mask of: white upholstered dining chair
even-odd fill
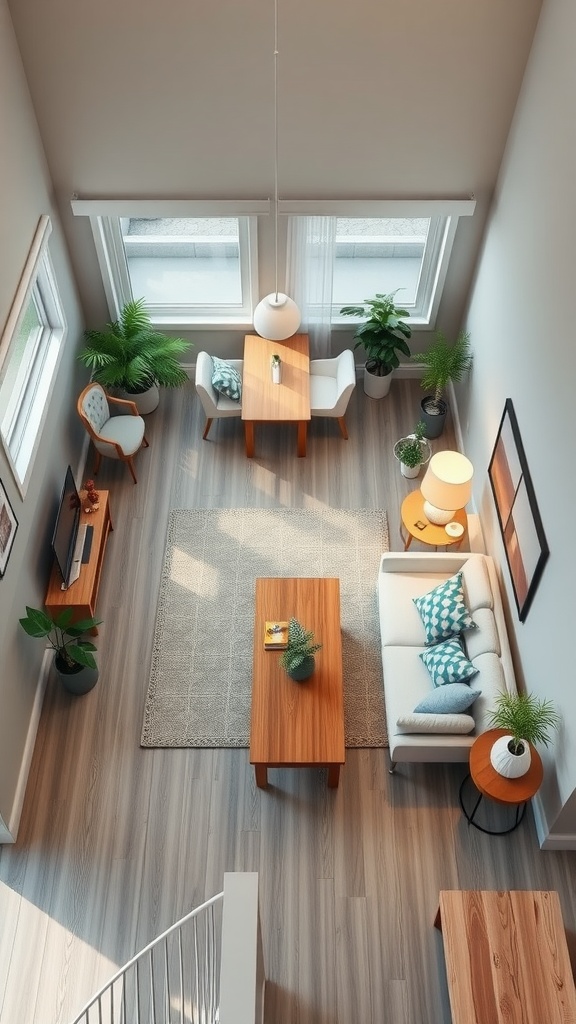
[[[215,418],[241,417],[241,400],[233,400],[215,389],[212,382],[214,367],[212,357],[206,351],[200,351],[197,357],[195,379],[196,390],[206,416],[206,423],[202,439],[206,439],[212,423]],[[243,359],[227,359],[226,363],[235,369],[242,379],[243,369]]]
[[[333,358],[310,360],[310,403],[312,416],[332,417],[337,418],[343,438],[348,439],[348,435],[345,419],[345,413],[353,390],[356,385],[356,375],[353,351],[348,349],[343,352],[338,356]]]
[[[91,382],[81,393],[77,402],[77,410],[83,423],[93,442],[96,452],[95,475],[99,468],[102,456],[118,459],[127,463],[134,482],[137,483],[132,458],[140,448],[149,446],[145,433],[145,424],[143,418],[139,415],[135,402],[108,396],[100,384]],[[111,415],[109,403],[122,408],[122,415]]]

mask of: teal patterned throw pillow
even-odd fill
[[[234,401],[240,401],[241,397],[242,383],[240,375],[234,366],[219,358],[212,356],[213,368],[211,381],[215,390]]]
[[[457,682],[467,682],[479,671],[466,656],[463,650],[460,637],[454,637],[432,646],[426,651],[419,655],[429,672],[434,686],[439,686]]]
[[[450,683],[432,690],[414,709],[414,713],[449,714],[458,714],[466,712],[480,695],[481,691],[473,690],[465,683]]]
[[[459,572],[422,597],[413,599],[422,619],[426,634],[426,645],[435,644],[456,635],[469,628],[475,628],[475,624],[468,611],[465,601],[462,579],[462,573]]]

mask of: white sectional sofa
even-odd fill
[[[516,693],[516,685],[497,578],[492,557],[477,553],[403,552],[382,555],[377,587],[382,648],[384,688],[391,766],[393,772],[396,762],[467,762],[470,748],[476,736],[490,727],[488,720],[497,693],[505,690]],[[470,688],[482,692],[469,711],[463,714],[417,714],[413,710],[434,687],[428,670],[418,655],[426,650],[424,625],[412,599],[428,593],[442,581],[456,574],[461,568],[466,603],[476,627],[462,633],[467,656],[479,672],[470,681]]]

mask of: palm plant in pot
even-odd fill
[[[364,391],[369,397],[380,398],[387,394],[390,388],[392,371],[399,366],[398,352],[410,357],[410,350],[405,339],[411,337],[411,329],[401,318],[409,316],[409,312],[397,306],[394,301],[397,290],[387,294],[377,293],[374,299],[365,300],[363,305],[345,306],[340,309],[340,314],[345,316],[366,317],[365,321],[357,327],[354,336],[357,340],[353,348],[363,346],[367,356],[364,373]]]
[[[414,478],[418,476],[421,466],[427,463],[431,456],[431,448],[428,442],[424,437],[425,425],[423,421],[419,421],[413,433],[397,441],[394,446],[393,453],[400,463],[401,474],[407,478]]]
[[[177,357],[190,347],[191,342],[181,338],[170,337],[156,330],[145,307],[145,299],[131,300],[124,305],[118,320],[106,325],[103,330],[86,330],[84,334],[86,345],[79,355],[79,359],[92,371],[92,378],[104,387],[118,390],[122,396],[135,401],[140,414],[151,412],[157,407],[159,399],[158,387],[179,387],[189,379]]]
[[[494,711],[490,714],[490,723],[493,727],[506,730],[505,734],[497,739],[492,747],[490,755],[491,764],[498,773],[509,778],[519,777],[528,771],[531,761],[530,744],[541,743],[547,746],[550,741],[550,730],[559,726],[561,718],[555,709],[552,701],[539,698],[532,694],[502,692],[496,699]]]
[[[297,681],[303,681],[311,676],[315,667],[314,654],[321,649],[321,644],[313,642],[314,636],[313,631],[307,630],[294,618],[290,618],[288,628],[288,641],[287,646],[280,656],[280,663],[290,677]]]
[[[423,363],[425,368],[421,383],[421,387],[432,392],[424,397],[421,402],[421,416],[425,423],[427,438],[435,438],[440,436],[443,430],[447,412],[447,403],[442,397],[450,381],[459,382],[471,365],[470,336],[468,332],[461,331],[453,345],[449,344],[443,332],[437,331],[433,341],[427,351],[412,355],[412,360]]]
[[[72,623],[73,613],[72,608],[65,608],[53,619],[45,611],[26,606],[26,616],[18,621],[29,636],[47,640],[54,653],[54,666],[66,691],[77,695],[84,694],[94,687],[98,679],[98,669],[93,653],[97,649],[90,640],[83,639],[83,635],[97,626],[101,620],[90,618]]]

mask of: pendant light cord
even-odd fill
[[[274,202],[275,210],[274,215],[275,219],[274,223],[275,235],[275,292],[276,302],[278,302],[278,191],[278,0],[274,0],[274,134],[275,138],[274,145]]]

